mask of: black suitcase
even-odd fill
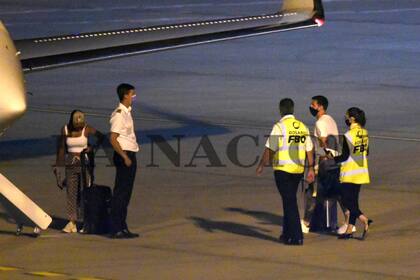
[[[94,152],[86,153],[82,152],[81,157],[82,168],[83,192],[82,198],[83,202],[83,210],[84,222],[83,231],[87,234],[107,234],[111,232],[110,227],[111,222],[110,219],[110,210],[111,206],[112,192],[110,187],[94,184]]]
[[[320,163],[317,181],[319,190],[318,189],[318,195],[322,196],[317,201],[311,221],[310,226],[310,231],[320,231],[335,232],[337,228],[337,198],[339,195],[339,190],[340,186],[339,181],[339,170],[334,161],[325,160]]]
[[[111,188],[107,186],[95,185],[95,184],[90,187],[85,188],[83,193],[84,207],[84,229],[85,233],[90,234],[106,234],[110,233],[110,211],[111,201],[112,195]]]
[[[319,232],[335,232],[337,228],[337,201],[334,199],[326,199],[322,202],[318,202],[315,207],[314,212],[310,224],[310,231]]]

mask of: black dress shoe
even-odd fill
[[[126,236],[128,238],[138,238],[140,235],[136,233],[134,233],[128,230],[129,229],[125,229],[122,231]]]
[[[345,234],[338,235],[338,239],[342,239],[345,240],[353,238],[353,234],[351,233],[343,233]]]
[[[118,231],[120,232],[117,232],[111,235],[110,238],[113,239],[125,239],[130,238],[122,231]]]
[[[285,240],[284,244],[287,245],[292,245],[296,246],[303,245],[303,239],[296,239],[290,238],[286,240]]]
[[[365,240],[367,237],[369,229],[370,224],[373,223],[373,220],[370,220],[369,218],[367,226],[365,226],[364,230],[360,239],[361,240]]]

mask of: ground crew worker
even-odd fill
[[[131,115],[132,102],[136,95],[134,86],[127,84],[120,84],[117,88],[117,92],[120,102],[118,106],[112,113],[110,121],[110,141],[114,150],[113,160],[116,167],[115,187],[114,188],[111,206],[112,233],[111,238],[123,239],[124,238],[134,238],[140,235],[129,231],[126,221],[127,218],[128,206],[131,196],[137,169],[136,153],[140,150],[137,142],[134,127],[133,119]]]
[[[368,158],[369,146],[368,131],[364,128],[366,121],[364,110],[353,107],[347,110],[345,117],[346,124],[350,129],[345,133],[344,137],[342,155],[334,157],[335,163],[341,163],[340,172],[340,176],[342,199],[343,204],[350,212],[349,223],[346,232],[338,237],[340,239],[348,239],[353,237],[353,229],[358,217],[364,224],[364,230],[361,239],[365,239],[367,235],[371,221],[363,214],[359,208],[359,195],[361,184],[368,184],[370,181],[368,166]]]
[[[294,108],[294,103],[289,97],[281,100],[279,106],[281,118],[274,126],[268,139],[260,162],[257,168],[256,173],[258,176],[262,174],[263,168],[269,164],[271,158],[273,166],[275,180],[279,192],[282,198],[284,215],[283,224],[283,230],[279,240],[287,245],[303,245],[303,236],[300,221],[296,195],[299,183],[303,176],[305,168],[305,158],[308,158],[309,167],[307,179],[310,183],[314,180],[313,159],[313,144],[307,127],[293,116]]]

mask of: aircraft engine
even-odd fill
[[[3,23],[0,20],[0,135],[16,120],[22,116],[25,112],[27,107],[26,92],[21,64],[18,53],[10,36]]]

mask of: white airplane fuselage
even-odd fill
[[[174,24],[86,33],[63,35],[48,37],[17,40],[13,41],[4,24],[0,20],[0,135],[25,113],[27,106],[26,93],[23,73],[48,70],[48,69],[132,55],[142,54],[234,39],[321,26],[324,21],[324,13],[321,0],[283,0],[281,10],[270,14],[200,21],[180,24]]]
[[[40,38],[24,39],[13,41],[4,24],[0,20],[0,135],[19,118],[24,115],[27,108],[26,92],[23,74],[35,71],[44,71],[52,68],[91,62],[131,55],[142,54],[215,42],[307,28],[321,26],[324,21],[324,13],[321,0],[283,0],[283,5],[281,10],[270,14],[200,21],[187,23],[155,26],[56,36]],[[22,193],[8,180],[0,174],[0,203],[12,206],[7,208],[13,213],[17,212],[30,219],[37,228],[46,229],[51,222],[51,218],[34,203]],[[23,221],[18,218],[14,218],[18,224],[18,233],[20,232]]]
[[[15,47],[14,43],[4,25],[0,20],[0,135],[16,120],[22,116],[25,112],[27,107],[26,92],[23,75],[21,64],[18,53]]]

